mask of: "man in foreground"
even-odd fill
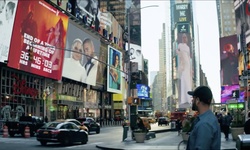
[[[210,105],[213,98],[213,96],[211,90],[206,86],[198,86],[194,91],[190,91],[187,93],[193,97],[192,104],[192,110],[200,112],[199,113],[199,114],[195,120],[194,120],[188,141],[187,146],[187,150],[209,150],[207,149],[215,150],[219,150],[221,147],[221,133],[217,118],[215,116],[211,110],[210,109]]]

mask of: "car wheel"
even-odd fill
[[[96,133],[99,134],[100,132],[100,128],[97,128]]]
[[[65,146],[72,144],[71,143],[70,138],[66,136],[62,139],[62,140],[61,144]]]
[[[82,142],[80,143],[84,144],[87,144],[88,140],[88,137],[85,135]]]
[[[15,133],[13,132],[9,132],[10,137],[14,137]]]
[[[40,142],[42,146],[46,146],[47,144],[47,142],[45,141],[40,141]]]

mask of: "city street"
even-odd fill
[[[61,144],[54,143],[50,143],[49,142],[47,146],[42,146],[39,144],[41,143],[36,140],[36,137],[26,138],[24,138],[20,136],[5,138],[0,137],[0,150],[14,150],[16,149],[21,150],[46,149],[56,149],[54,150],[69,149],[95,149],[97,150],[96,145],[99,144],[105,143],[109,143],[112,141],[116,142],[121,142],[122,140],[123,129],[122,126],[115,126],[113,127],[105,127],[101,128],[101,130],[100,134],[95,134],[94,132],[89,135],[89,140],[87,144],[83,145],[82,146],[79,142],[71,146],[66,146],[66,147],[59,145]],[[152,126],[152,130],[167,129],[170,127],[168,126],[159,126],[158,128],[157,124],[154,124],[150,126]],[[161,133],[163,134],[158,134],[156,135],[156,139],[157,139],[161,138],[160,137],[165,135],[165,133]],[[176,133],[172,133],[170,134],[174,134]],[[151,140],[155,140],[155,139],[151,139]],[[176,143],[178,142],[177,140]]]

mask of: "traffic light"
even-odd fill
[[[33,50],[33,46],[30,46],[28,50],[28,60],[31,61],[33,60],[34,53]]]

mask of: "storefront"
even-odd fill
[[[44,117],[43,111],[44,102],[42,99],[43,88],[44,84],[44,78],[39,76],[9,68],[5,67],[6,66],[1,66],[1,82],[0,86],[1,90],[0,109],[0,119],[7,120],[18,120],[20,116],[25,115]]]

